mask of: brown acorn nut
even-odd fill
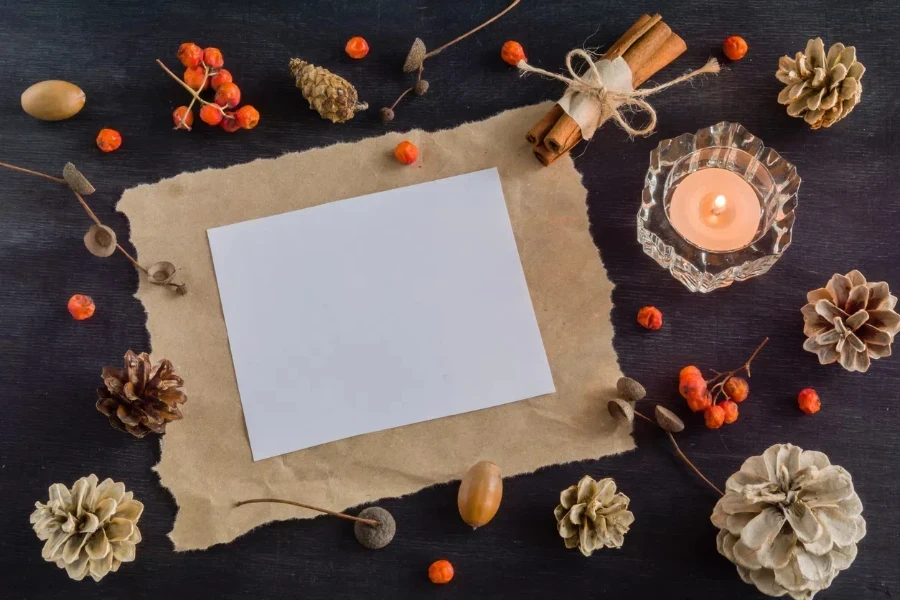
[[[500,469],[497,465],[488,461],[480,461],[471,467],[462,479],[458,494],[458,507],[460,515],[464,521],[475,529],[486,524],[491,521],[498,511],[502,497],[502,481]]]
[[[85,93],[77,86],[69,82],[58,80],[48,80],[34,84],[24,91],[21,96],[21,106],[26,113],[35,118],[48,121],[55,121],[67,119],[78,113],[85,104]]]

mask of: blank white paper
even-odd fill
[[[554,392],[552,377],[519,257],[496,168],[207,230],[240,395],[254,461],[344,438],[503,404]]]

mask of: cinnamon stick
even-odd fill
[[[668,37],[655,53],[644,63],[637,66],[633,73],[633,87],[637,88],[649,79],[659,71],[667,66],[687,50],[686,44],[682,38],[673,32]]]
[[[542,143],[538,143],[533,146],[533,152],[538,161],[544,166],[548,166],[558,158],[562,156],[565,152],[553,152],[550,150]]]
[[[651,17],[646,14],[642,14],[638,19],[606,52],[602,57],[611,60],[622,55],[626,51],[652,27],[661,21],[661,15],[657,14]]]
[[[672,33],[670,27],[663,22],[660,22],[655,25],[643,36],[634,44],[625,51],[622,57],[629,66],[633,73],[643,65],[649,62],[663,44]]]
[[[562,107],[555,103],[548,113],[526,133],[526,140],[533,145],[541,143],[547,134],[563,113]]]

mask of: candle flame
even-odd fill
[[[723,195],[718,195],[714,198],[711,212],[715,215],[721,214],[724,210],[727,203],[727,198]]]

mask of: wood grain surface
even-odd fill
[[[588,189],[592,232],[615,287],[613,319],[622,370],[646,384],[650,397],[677,411],[690,425],[680,438],[685,451],[710,478],[721,484],[747,457],[781,441],[823,451],[852,473],[869,527],[856,561],[821,598],[896,598],[900,592],[900,523],[896,518],[900,466],[900,356],[880,360],[864,375],[822,366],[803,349],[801,308],[807,291],[825,284],[832,274],[858,268],[871,280],[885,280],[900,291],[897,257],[900,65],[895,2],[721,0],[717,2],[525,0],[504,19],[427,62],[428,95],[403,101],[390,128],[444,128],[559,95],[559,84],[536,77],[521,78],[498,57],[504,40],[520,40],[534,65],[557,70],[569,48],[609,46],[641,13],[659,11],[690,46],[686,54],[655,78],[661,82],[720,54],[720,40],[733,33],[749,40],[749,55],[719,75],[653,97],[661,121],[655,136],[632,141],[611,125],[573,152]],[[710,515],[716,496],[678,461],[661,432],[636,424],[637,451],[599,461],[557,466],[505,481],[503,505],[494,521],[473,533],[456,514],[456,485],[434,487],[406,498],[381,501],[398,520],[398,536],[388,548],[374,553],[359,546],[346,522],[331,518],[269,524],[232,543],[202,552],[175,554],[167,537],[176,506],[151,469],[160,455],[156,439],[135,440],[112,429],[93,406],[102,365],[119,363],[125,351],[150,348],[142,307],[133,297],[139,276],[124,258],[96,259],[81,244],[88,220],[70,193],[53,183],[3,170],[0,174],[0,493],[0,576],[3,598],[566,598],[760,598],[717,553]],[[127,241],[128,222],[113,208],[124,189],[189,170],[220,167],[384,132],[377,115],[410,81],[399,69],[415,36],[434,48],[503,7],[503,1],[352,0],[309,2],[0,2],[0,160],[56,174],[72,160],[99,189],[89,199],[98,215]],[[707,295],[693,295],[644,255],[635,239],[635,218],[649,153],[660,141],[722,120],[739,121],[797,165],[802,181],[794,244],[768,275]],[[124,482],[145,505],[136,560],[99,583],[70,581],[63,570],[43,561],[27,517],[53,482],[71,482],[92,472]],[[829,130],[811,131],[778,106],[777,57],[799,51],[814,36],[855,46],[867,70],[861,104],[849,118]],[[170,112],[189,97],[153,63],[158,56],[175,69],[177,46],[185,40],[219,47],[244,96],[263,116],[257,130],[232,134],[197,123],[193,133],[173,132]],[[564,548],[551,515],[560,491],[586,474],[613,477],[631,499],[636,521],[621,551],[603,550],[588,559]],[[676,372],[687,363],[726,368],[739,365],[764,335],[772,340],[754,364],[750,395],[736,424],[709,432],[676,395]],[[288,73],[287,62],[296,55],[346,76],[373,107],[346,125],[330,125],[308,109]],[[39,123],[20,109],[19,94],[44,78],[72,80],[88,94],[86,108],[70,121]],[[98,306],[94,319],[75,323],[64,306],[72,293],[91,294]],[[440,557],[453,561],[457,577],[447,586],[435,587],[427,581],[427,566]],[[665,314],[664,329],[650,334],[635,325],[636,310],[649,303]],[[103,156],[92,141],[102,126],[121,130],[125,141],[118,152]],[[796,393],[809,385],[819,390],[824,408],[812,418],[796,409]],[[365,35],[372,49],[366,60],[351,61],[342,49],[353,35]]]

